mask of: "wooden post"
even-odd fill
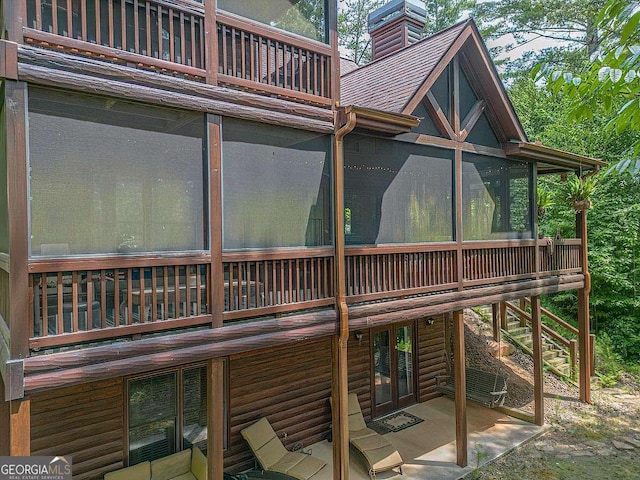
[[[326,14],[328,29],[329,42],[332,48],[330,80],[331,84],[331,93],[332,103],[334,110],[340,106],[340,57],[338,35],[338,11],[337,2],[333,1],[325,2],[328,8]]]
[[[11,456],[30,456],[30,399],[10,400],[10,425],[9,427],[10,441],[9,451]]]
[[[205,19],[204,46],[205,50],[205,65],[201,68],[206,69],[206,82],[213,85],[217,85],[218,69],[218,38],[216,14],[216,6],[217,2],[214,0],[204,1]]]
[[[6,0],[0,3],[0,18],[4,23],[0,25],[3,35],[6,31],[6,36],[2,35],[6,40],[18,43],[23,43],[23,26],[26,26],[26,21],[27,17],[26,12],[26,6],[27,2],[23,0]]]
[[[540,300],[540,296],[531,296],[531,318],[532,340],[532,350],[534,381],[534,395],[535,423],[538,425],[544,425],[544,392],[543,369],[542,338],[542,328],[541,319]]]
[[[463,310],[453,311],[454,337],[454,362],[455,394],[456,439],[457,465],[461,467],[466,467],[468,462],[467,457],[467,446],[468,442],[467,433],[466,402],[466,383],[465,360],[464,321]]]
[[[586,403],[591,403],[591,379],[590,375],[591,371],[590,324],[589,301],[590,283],[590,275],[588,269],[588,253],[587,249],[588,245],[587,228],[587,210],[582,210],[576,214],[576,224],[578,236],[581,240],[582,269],[584,276],[584,288],[578,290],[578,326],[579,374],[580,400]]]
[[[225,434],[224,421],[224,360],[218,358],[207,361],[207,377],[208,381],[207,388],[207,458],[208,462],[207,473],[207,478],[211,480],[222,480],[224,471],[224,438]]]
[[[492,318],[493,340],[495,342],[499,342],[501,337],[500,324],[500,313],[499,304],[495,303],[492,306]]]
[[[26,358],[29,353],[28,343],[29,333],[29,294],[28,255],[29,236],[28,230],[26,130],[27,114],[27,83],[4,80],[4,103],[11,108],[5,108],[5,124],[1,127],[6,129],[7,149],[7,192],[9,223],[9,245],[10,263],[9,286],[9,308],[7,320],[10,328],[10,354],[12,359]],[[15,2],[22,4],[26,2]]]
[[[507,305],[505,301],[501,301],[503,302],[500,302],[500,317],[501,325],[503,330],[508,331],[508,320],[507,309]]]
[[[524,312],[526,312],[526,309],[527,303],[525,298],[520,298],[519,301],[519,305],[520,309]],[[521,315],[519,315],[520,321],[520,327],[526,327],[527,325],[527,318]]]
[[[214,328],[223,326],[224,296],[224,275],[222,261],[222,194],[221,163],[221,117],[215,115],[207,114],[207,124],[209,159],[210,210],[209,214],[211,262],[210,266],[211,272],[210,298],[212,318],[212,324]]]

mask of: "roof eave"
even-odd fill
[[[597,170],[608,164],[602,160],[573,153],[531,142],[512,142],[503,146],[505,152],[509,157],[526,160],[532,160],[538,162],[538,171],[543,174],[563,172],[564,171],[580,171]]]

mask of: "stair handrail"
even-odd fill
[[[575,335],[578,336],[579,332],[578,329],[566,321],[546,309],[541,307],[540,309],[542,314],[555,322]],[[530,298],[523,298],[527,305],[531,304]]]
[[[546,325],[542,324],[541,327],[543,331],[563,345],[565,348],[569,348],[571,341],[560,334],[551,328]],[[517,315],[522,319],[524,318],[527,322],[527,323],[531,323],[532,319],[531,315],[509,302],[505,302],[510,310]]]

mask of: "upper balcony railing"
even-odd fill
[[[30,325],[30,345],[32,349],[52,347],[214,323],[214,303],[219,302],[223,322],[332,306],[335,302],[335,253],[332,247],[224,252],[218,281],[212,279],[211,256],[207,254],[161,257],[114,257],[79,259],[37,259],[30,264],[30,285],[33,311]],[[345,270],[348,302],[354,303],[421,294],[436,294],[581,272],[581,242],[578,238],[553,242],[529,240],[466,243],[461,246],[454,242],[427,244],[348,247],[345,256]]]
[[[214,45],[214,36],[206,36],[205,8],[202,3],[192,0],[25,0],[27,5],[27,21],[24,30],[25,41],[42,46],[58,48],[107,60],[182,76],[200,81],[206,81],[208,71],[217,71],[219,84],[280,96],[324,106],[331,105],[331,68],[332,50],[330,46],[280,31],[262,24],[220,11],[216,15],[217,54],[207,56],[207,43]],[[207,64],[207,57],[218,63],[212,67]]]

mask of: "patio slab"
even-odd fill
[[[408,407],[404,410],[426,421],[400,431],[384,434],[398,450],[405,462],[402,476],[393,471],[378,473],[375,478],[382,480],[454,480],[462,478],[477,468],[501,456],[522,444],[542,434],[547,429],[508,416],[502,413],[468,402],[467,419],[469,436],[468,441],[468,467],[462,469],[456,465],[455,431],[455,405],[452,399],[441,397],[430,401]],[[314,477],[314,480],[332,480],[332,444],[325,441],[311,445],[313,455],[326,461],[328,465]],[[370,480],[365,464],[358,452],[350,448],[350,480]]]

